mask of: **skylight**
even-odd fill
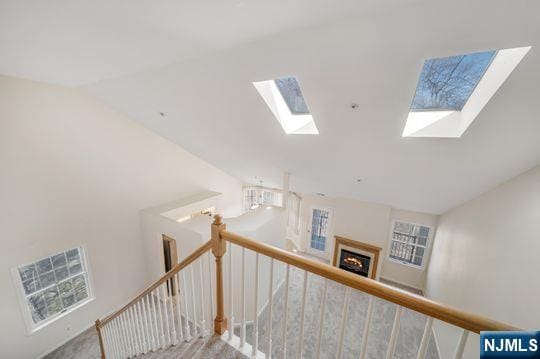
[[[273,80],[254,82],[253,84],[286,133],[289,134],[306,134],[319,135],[318,131],[303,95],[298,80],[293,75]]]
[[[309,114],[309,110],[306,104],[304,99],[298,82],[295,77],[286,77],[284,78],[274,80],[274,81],[287,105],[292,114]]]
[[[474,89],[482,77],[496,54],[496,51],[489,51],[463,55],[425,60],[418,84],[415,95],[411,106],[411,110],[461,110],[472,93]]]
[[[531,46],[493,51],[488,51],[441,58],[428,59],[424,62],[403,134],[404,137],[460,137],[466,130],[491,98],[531,48]]]

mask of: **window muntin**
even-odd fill
[[[415,94],[411,106],[411,111],[426,110],[449,110],[460,111],[465,104],[497,53],[496,51],[487,51],[441,58],[429,59],[425,61],[420,76]]]
[[[294,76],[286,77],[273,80],[286,103],[291,113],[295,115],[302,114],[309,114],[310,112],[302,94],[300,86],[297,80]]]
[[[428,240],[430,232],[430,227],[399,221],[395,221],[393,227],[390,244],[389,254],[389,258],[395,261],[406,264],[419,267],[423,267],[425,254],[428,243]]]
[[[310,245],[311,248],[321,251],[326,251],[326,241],[328,233],[328,229],[330,213],[328,210],[314,208],[312,212],[311,238]]]
[[[283,196],[280,190],[279,190],[257,186],[255,187],[244,187],[243,192],[243,197],[244,211],[247,212],[254,209],[264,205],[268,206],[272,206],[281,207],[282,203]]]
[[[18,267],[16,271],[18,279],[21,283],[22,295],[30,316],[30,327],[35,328],[45,324],[72,308],[90,299],[91,293],[83,247],[79,247],[53,255],[30,264]]]

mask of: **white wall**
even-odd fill
[[[377,271],[380,276],[403,284],[421,289],[424,287],[425,274],[424,270],[402,265],[388,260],[387,256],[392,220],[397,219],[427,225],[435,230],[438,216],[434,215],[397,209],[385,205],[344,198],[336,198],[308,195],[302,195],[301,226],[302,250],[306,250],[310,239],[309,227],[312,207],[317,206],[333,208],[333,219],[330,230],[331,242],[327,258],[331,260],[334,243],[334,234],[354,240],[367,243],[381,247],[382,249]],[[429,261],[429,250],[425,257]]]
[[[141,239],[139,210],[204,190],[213,190],[224,194],[227,201],[241,203],[241,183],[178,147],[106,107],[97,101],[75,90],[0,76],[0,246],[0,319],[0,344],[3,358],[34,358],[53,348],[131,298],[148,283],[147,266]],[[27,336],[10,272],[11,268],[80,244],[86,244],[96,296],[94,301],[31,335]]]
[[[427,294],[430,298],[444,302],[465,310],[480,314],[527,329],[538,329],[540,314],[538,299],[540,295],[540,283],[538,276],[540,269],[540,165],[461,206],[449,211],[441,216],[437,232],[426,284]],[[450,358],[458,338],[458,331],[446,325],[436,325],[435,330],[443,359]],[[468,341],[464,358],[479,358],[478,335],[473,335]]]

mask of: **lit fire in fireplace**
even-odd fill
[[[356,266],[360,268],[364,267],[363,266],[361,261],[353,257],[348,257],[344,259],[344,262],[351,265]]]

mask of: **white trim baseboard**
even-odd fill
[[[407,283],[402,282],[398,280],[396,280],[386,276],[380,276],[380,280],[381,279],[396,283],[397,284],[407,287],[421,291],[423,294],[421,295],[424,295],[424,289],[411,285]]]

